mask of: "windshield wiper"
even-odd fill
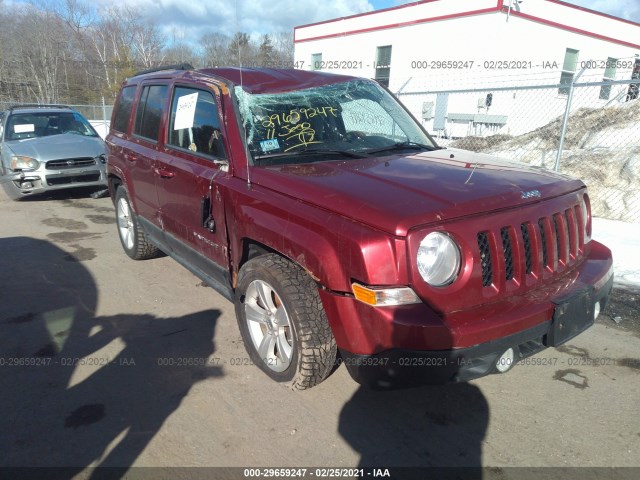
[[[442,147],[438,147],[436,146],[423,144],[415,142],[408,141],[406,142],[398,142],[392,145],[384,147],[374,149],[366,150],[366,153],[370,154],[373,153],[377,153],[386,151],[403,150],[409,149],[418,150],[423,150],[432,151],[442,149]]]
[[[344,150],[335,150],[313,149],[307,149],[305,150],[301,150],[286,152],[282,152],[271,154],[266,154],[253,157],[257,161],[262,159],[282,157],[304,156],[309,155],[315,156],[320,155],[339,155],[351,158],[365,158],[369,155],[365,153],[360,153]]]

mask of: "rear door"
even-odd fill
[[[128,164],[126,168],[130,175],[129,189],[132,200],[138,214],[156,226],[161,227],[158,210],[158,201],[156,185],[156,164],[160,149],[159,142],[162,123],[162,114],[168,99],[169,85],[158,81],[152,84],[143,84],[139,92],[139,97],[135,114],[131,140],[128,150],[124,152],[124,157]]]
[[[185,260],[193,266],[203,269],[209,274],[218,273],[224,275],[228,269],[226,233],[224,215],[223,196],[217,183],[227,177],[226,169],[223,165],[226,158],[219,105],[219,91],[188,85],[176,85],[173,89],[165,133],[165,144],[158,156],[156,171],[157,176],[159,211],[167,242]]]

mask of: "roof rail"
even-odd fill
[[[16,104],[11,106],[6,110],[10,111],[21,108],[61,108],[72,109],[69,106],[60,104],[32,104],[26,103],[28,104]]]
[[[135,73],[134,76],[138,76],[161,71],[170,70],[192,70],[195,68],[191,64],[187,63],[183,63],[179,64],[160,66],[155,68],[149,69]]]

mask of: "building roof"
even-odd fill
[[[552,7],[548,13],[527,13],[516,7],[517,1],[511,8],[509,0],[496,0],[477,3],[477,0],[450,2],[446,0],[422,0],[411,3],[388,8],[295,27],[294,32],[294,42],[298,43],[409,26],[419,24],[494,13],[502,13],[567,31],[634,48],[640,49],[640,44],[635,43],[635,39],[640,37],[640,24],[597,11],[571,4],[561,0],[541,0],[532,5]],[[597,18],[608,20],[611,24],[612,37],[583,27],[584,23]],[[333,31],[325,34],[301,34],[304,30],[317,31],[319,26],[325,26]],[[431,6],[436,13],[423,15]],[[528,10],[531,5],[525,4]]]

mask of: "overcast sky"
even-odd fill
[[[175,34],[177,40],[184,39],[195,42],[202,33],[213,30],[224,33],[232,34],[237,31],[242,31],[255,35],[285,30],[290,31],[296,26],[353,14],[376,10],[410,2],[399,0],[280,0],[269,2],[262,0],[93,0],[96,6],[119,5],[125,4],[138,7],[144,12],[148,12],[149,17],[162,26],[165,32]],[[568,0],[572,3],[640,23],[640,0]],[[58,2],[62,0],[4,0],[4,6],[25,2]]]

